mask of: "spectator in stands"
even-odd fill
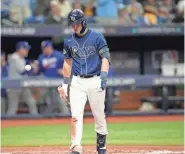
[[[172,13],[171,15],[172,9],[172,1],[170,0],[162,0],[161,3],[157,3],[159,4],[159,12],[158,19],[158,23],[165,23],[169,21],[170,22],[173,17]]]
[[[119,9],[119,13],[118,22],[119,24],[128,25],[133,25],[134,23],[134,22],[129,14],[129,13],[125,5],[121,4],[120,3]]]
[[[116,18],[118,15],[118,8],[117,8],[115,0],[97,0],[97,13],[96,13],[98,17],[107,17]]]
[[[1,79],[4,79],[8,77],[8,63],[6,62],[5,53],[1,51]],[[1,88],[1,115],[5,115],[6,114],[7,104],[7,94],[6,89],[2,88],[4,89]]]
[[[48,11],[49,12],[50,1],[52,0],[36,0],[36,15],[39,16],[43,17],[44,16],[48,16],[49,15]]]
[[[177,12],[176,16],[173,20],[174,23],[184,23],[184,14],[185,0],[180,0],[177,5]]]
[[[30,1],[28,0],[10,0],[9,8],[10,16],[10,20],[20,25],[22,25],[25,18],[27,18],[31,16],[32,16],[32,12],[30,6]]]
[[[50,3],[50,13],[48,17],[45,22],[47,24],[63,24],[64,22],[63,18],[61,16],[61,10],[59,4],[59,2],[55,0],[52,0]]]
[[[55,78],[53,79],[60,78],[58,79],[62,78],[62,71],[64,59],[64,57],[62,53],[54,49],[51,41],[47,40],[46,40],[41,43],[41,48],[43,53],[39,56],[38,61],[38,66],[34,67],[36,73],[37,71],[39,74],[43,74],[44,77],[49,78]],[[60,111],[64,113],[68,113],[68,110],[66,106],[65,107],[65,102],[63,102],[58,94],[58,92],[56,88],[51,88],[47,89],[41,98],[41,102],[45,99],[45,95],[46,96],[54,100],[50,100],[50,102],[46,102],[51,105],[49,106],[47,111],[44,112],[51,112],[51,114],[54,109],[59,109]]]
[[[67,17],[69,13],[72,9],[71,3],[67,0],[59,0],[59,5],[61,12],[61,17],[66,18],[67,18]]]
[[[11,79],[24,80],[22,79],[26,78],[25,72],[29,71],[28,70],[27,67],[25,67],[26,62],[25,59],[27,56],[31,47],[26,41],[21,41],[16,44],[16,50],[8,59],[9,67],[8,74],[8,78]],[[8,109],[7,114],[10,115],[15,115],[17,111],[20,97],[22,96],[23,99],[25,103],[27,103],[28,106],[31,114],[35,115],[39,114],[38,113],[36,105],[36,101],[34,100],[31,92],[30,89],[26,88],[22,89],[16,88],[18,89],[9,89],[7,90],[8,100]]]
[[[75,0],[73,4],[73,9],[79,9],[83,10],[84,7],[80,0]]]
[[[91,1],[89,3],[85,3],[87,4],[85,5],[83,10],[86,17],[87,16],[96,16],[96,11],[95,2],[97,1],[93,0],[89,0]]]
[[[144,6],[144,20],[147,25],[154,25],[158,23],[157,16],[159,15],[156,2],[155,0],[147,0],[147,1]]]
[[[143,11],[143,6],[136,0],[131,0],[130,6],[129,4],[127,7],[129,14],[131,14],[132,20],[137,21],[138,18],[143,15],[144,9]]]
[[[89,17],[96,16],[96,9],[95,4],[96,0],[89,0],[88,2],[84,3],[83,3],[79,0],[75,0],[75,2],[73,4],[73,8],[75,9],[79,9],[83,10],[84,13],[86,17]]]

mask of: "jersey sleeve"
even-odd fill
[[[97,39],[96,44],[97,42],[97,49],[99,54],[102,59],[104,58],[108,59],[108,60],[110,64],[110,54],[108,46],[106,41],[103,35],[101,33]]]
[[[102,49],[103,47],[107,46],[107,43],[103,35],[101,34],[100,33],[96,41],[98,51]]]
[[[70,49],[66,41],[67,40],[64,40],[64,44],[63,53],[65,59],[67,59],[72,58],[71,54]]]

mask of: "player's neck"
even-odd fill
[[[88,29],[87,27],[84,32],[81,34],[76,34],[81,37],[85,35],[87,33]]]

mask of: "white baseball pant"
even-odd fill
[[[108,134],[107,127],[104,110],[105,108],[105,90],[102,91],[100,87],[101,85],[101,80],[99,76],[95,76],[91,78],[82,78],[78,76],[73,76],[70,88],[69,96],[70,100],[72,118],[71,139],[72,144],[71,147],[72,150],[75,147],[81,147],[82,149],[81,142],[83,131],[83,120],[84,108],[88,98],[90,105],[95,122],[95,131],[100,134],[104,135]]]

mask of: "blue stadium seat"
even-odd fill
[[[159,24],[160,23],[165,23],[168,19],[167,18],[158,16],[157,19]]]
[[[144,16],[142,16],[138,18],[137,21],[137,25],[147,25],[145,21],[145,20]]]
[[[93,23],[91,24],[96,23],[96,19],[93,17],[86,17],[87,23]]]

